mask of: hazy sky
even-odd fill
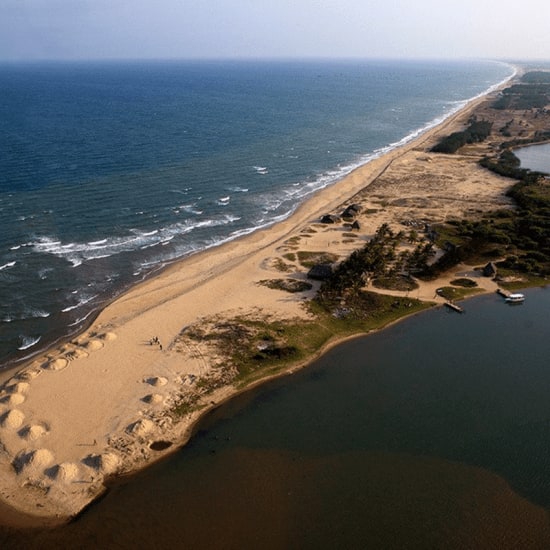
[[[161,58],[292,57],[433,57],[441,58],[474,57],[510,59],[550,59],[550,0],[461,0],[457,2],[445,0],[0,0],[0,59]]]

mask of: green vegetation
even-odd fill
[[[377,231],[371,240],[360,249],[356,250],[345,260],[340,263],[330,278],[323,282],[317,296],[316,300],[330,309],[331,304],[341,301],[343,296],[351,302],[357,298],[360,302],[363,285],[371,279],[378,281],[387,287],[389,281],[399,281],[400,286],[404,276],[425,271],[429,260],[434,253],[433,246],[430,242],[421,242],[412,250],[397,251],[397,246],[405,240],[405,234],[402,232],[395,234],[387,224],[383,224]]]
[[[329,253],[322,251],[298,251],[297,256],[300,263],[303,267],[310,268],[317,264],[324,263],[333,263],[337,261],[339,257],[335,254]]]
[[[291,262],[295,262],[296,260],[296,255],[294,252],[290,252],[290,253],[283,254],[283,258]]]
[[[457,301],[462,299],[474,293],[478,292],[478,289],[472,289],[448,287],[444,287],[437,289],[437,294],[442,297],[451,302]]]
[[[379,277],[373,280],[373,286],[377,288],[390,290],[411,291],[418,288],[419,286],[413,278],[409,276],[401,274],[398,274],[393,276],[387,276]]]
[[[474,288],[478,286],[477,282],[467,278],[457,278],[459,279],[455,279],[450,282],[451,285],[460,287],[465,288]]]
[[[294,270],[294,266],[285,262],[280,258],[276,258],[274,261],[273,265],[274,269],[275,269],[281,272],[290,272],[293,268]]]
[[[265,286],[272,289],[281,290],[292,293],[304,292],[312,289],[312,284],[306,281],[288,278],[289,279],[279,279],[261,280],[258,284]]]
[[[483,219],[452,221],[436,228],[439,235],[437,244],[447,252],[427,270],[427,275],[435,276],[461,262],[486,261],[493,259],[500,259],[496,266],[518,273],[546,277],[550,275],[550,183],[542,174],[519,168],[519,161],[511,151],[505,150],[497,159],[483,158],[481,165],[501,175],[519,180],[508,193],[515,201],[518,207],[514,210],[499,210],[486,215]]]
[[[431,149],[432,152],[452,154],[459,150],[463,145],[468,144],[482,142],[491,134],[492,122],[482,120],[482,121],[472,118],[469,125],[465,130],[453,133],[445,137]]]
[[[521,83],[515,84],[507,88],[502,91],[499,98],[493,103],[493,108],[500,110],[518,110],[543,109],[550,104],[550,72],[542,71],[532,71],[525,74],[521,77]]]

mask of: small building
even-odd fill
[[[482,270],[482,272],[483,276],[488,277],[495,277],[497,274],[497,269],[496,265],[492,262],[490,262],[484,266]]]

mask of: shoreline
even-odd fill
[[[342,181],[355,172],[361,170],[368,165],[406,147],[439,128],[467,109],[506,86],[510,82],[522,74],[523,70],[520,66],[510,63],[503,63],[513,69],[513,73],[501,81],[491,86],[483,92],[466,100],[457,102],[459,106],[440,116],[435,118],[422,127],[414,130],[400,140],[374,150],[370,153],[363,155],[361,160],[331,183],[314,191],[297,206],[295,210],[284,219],[270,222],[263,226],[249,228],[242,234],[238,236],[225,238],[205,249],[157,265],[148,273],[144,274],[141,280],[132,282],[114,291],[110,297],[86,314],[83,324],[38,345],[36,349],[18,350],[7,356],[0,370],[0,383],[3,375],[21,367],[39,357],[46,354],[50,350],[63,345],[63,343],[84,333],[92,327],[100,313],[117,300],[141,285],[152,279],[163,275],[165,271],[184,262],[197,255],[214,251],[221,247],[248,237],[255,233],[268,230],[273,226],[291,219],[303,205],[315,200],[318,194]],[[31,353],[25,354],[25,350]]]
[[[206,413],[242,391],[246,391],[274,377],[266,376],[241,389],[226,385],[208,396],[209,406],[188,416],[174,425],[161,415],[174,401],[173,395],[193,377],[202,376],[212,358],[191,349],[180,355],[173,348],[182,329],[209,316],[217,315],[229,320],[235,313],[246,314],[261,308],[263,314],[307,318],[300,306],[301,298],[281,296],[272,290],[258,287],[256,280],[259,273],[277,271],[264,258],[266,251],[279,258],[288,248],[287,241],[318,222],[320,216],[356,199],[409,153],[426,155],[426,143],[461,126],[470,114],[498,90],[494,90],[470,103],[418,137],[359,167],[338,182],[314,194],[285,220],[165,266],[160,272],[136,285],[103,308],[88,327],[69,341],[61,342],[16,368],[21,377],[11,371],[0,374],[4,387],[27,384],[1,394],[11,408],[1,407],[3,422],[0,438],[6,449],[0,456],[0,469],[4,474],[0,489],[0,500],[9,505],[17,499],[14,508],[28,515],[29,524],[59,524],[77,515],[105,491],[104,482],[112,475],[129,475],[183,446],[192,436],[195,425]],[[50,403],[58,394],[79,409],[84,395],[93,403],[88,412],[104,405],[103,418],[93,418],[100,426],[90,429],[88,417],[68,426],[63,418],[67,404]],[[342,341],[364,335],[357,334],[330,340],[314,355],[274,375],[283,376],[302,368]],[[334,228],[317,228],[316,243],[324,243],[344,255],[354,248],[347,243],[336,244]],[[174,440],[174,447],[165,452],[151,453],[146,450],[150,442],[168,438]],[[143,398],[147,390],[163,398],[162,404],[144,405]],[[73,484],[86,476],[92,479],[87,489],[74,492]],[[158,350],[146,342],[158,333],[166,350]],[[22,437],[27,427],[44,431],[36,439]],[[109,390],[107,398],[100,396],[106,378],[113,384],[118,386]],[[119,406],[128,396],[137,410]],[[21,458],[17,476],[11,464],[17,455]],[[83,432],[95,444],[79,443]],[[120,452],[122,443],[131,450],[127,454]],[[37,503],[42,504],[44,512],[37,515]],[[501,179],[502,190],[512,184]],[[13,411],[22,411],[21,423]],[[377,218],[385,219],[387,213],[383,210]],[[41,479],[39,470],[50,472]],[[370,227],[361,234],[368,239]],[[17,404],[15,395],[25,398]]]

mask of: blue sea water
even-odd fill
[[[19,360],[84,325],[104,303],[169,262],[281,220],[318,189],[330,185],[357,166],[410,139],[513,73],[513,67],[497,62],[371,61],[105,62],[0,64],[0,333],[0,357],[3,362]]]

